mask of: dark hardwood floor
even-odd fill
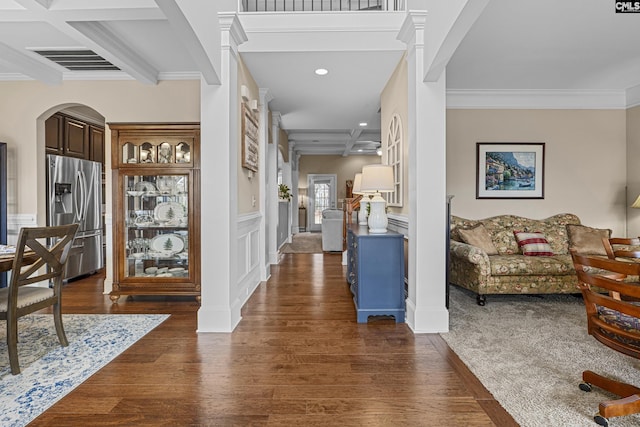
[[[32,422],[30,426],[276,426],[518,426],[437,334],[414,335],[405,324],[396,324],[392,319],[378,318],[366,324],[358,324],[339,254],[286,254],[272,270],[271,280],[261,284],[242,310],[242,320],[233,333],[195,333],[198,304],[191,298],[148,297],[122,298],[115,306],[102,291],[102,278],[94,276],[67,284],[63,291],[65,313],[170,313],[171,317],[143,338]]]

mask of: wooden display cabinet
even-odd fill
[[[200,128],[198,123],[111,123],[113,184],[113,251],[114,281],[110,299],[116,303],[121,295],[160,295],[193,296],[199,301],[201,288],[200,267]]]

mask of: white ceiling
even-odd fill
[[[240,15],[248,40],[239,47],[241,55],[259,86],[268,89],[271,109],[281,114],[281,122],[298,151],[304,154],[350,154],[362,149],[372,154],[380,138],[380,94],[404,51],[404,45],[396,38],[404,17],[402,13],[369,12],[326,15],[310,14],[278,16],[272,14]],[[546,94],[605,94],[613,96],[615,107],[623,108],[631,103],[632,95],[640,93],[640,14],[615,14],[614,2],[603,0],[490,0],[488,5],[455,52],[447,69],[447,88],[450,93],[477,97],[495,93]],[[175,0],[0,0],[0,81],[35,79],[58,85],[62,80],[115,79],[132,78],[153,85],[164,79],[199,78],[203,61],[193,57],[194,46],[185,44],[184,40],[163,12]],[[45,48],[85,48],[93,50],[121,68],[122,72],[68,72],[31,51]],[[312,71],[319,67],[327,68],[330,74],[319,78]]]

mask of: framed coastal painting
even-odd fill
[[[544,199],[544,177],[545,143],[477,143],[476,158],[477,169],[476,178],[476,199]]]

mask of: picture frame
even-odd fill
[[[544,199],[544,181],[545,143],[525,143],[495,142],[491,143],[477,142],[476,147],[476,199]]]
[[[254,172],[258,172],[259,150],[259,141],[258,130],[259,132],[258,119],[254,113],[244,102],[242,105],[242,123],[241,127],[242,133],[242,167],[250,170]]]

